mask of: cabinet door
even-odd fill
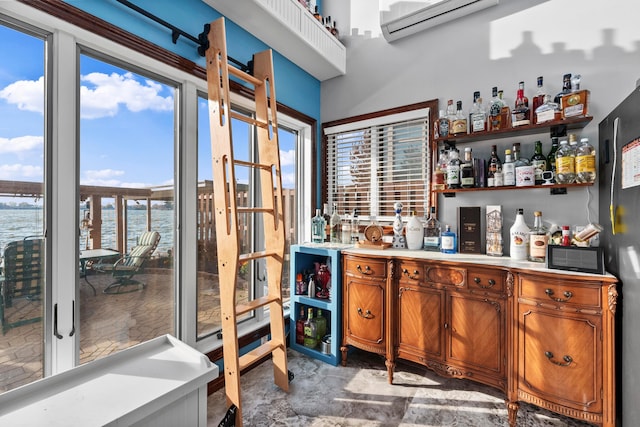
[[[533,395],[551,402],[578,410],[599,413],[602,409],[602,373],[599,368],[602,362],[602,345],[600,340],[601,322],[600,317],[582,315],[570,316],[566,313],[547,311],[522,304],[519,309],[519,339],[520,343],[519,364],[519,388]]]
[[[496,298],[485,298],[468,294],[449,293],[447,297],[447,325],[448,330],[446,359],[448,363],[453,363],[493,375],[499,374],[500,378],[504,377],[505,365],[504,347],[505,337],[505,318],[504,301]]]
[[[366,350],[381,353],[385,352],[384,332],[385,318],[385,281],[360,279],[345,276],[344,312],[345,316],[344,325],[345,341]]]
[[[401,284],[399,288],[398,299],[398,353],[400,357],[423,363],[428,359],[442,361],[444,357],[444,291],[432,289],[421,288],[417,286],[408,287]]]

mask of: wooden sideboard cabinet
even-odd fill
[[[607,427],[615,427],[615,311],[617,298],[616,279],[612,276],[553,271],[534,263],[515,263],[508,258],[476,257],[447,257],[422,251],[379,251],[352,249],[343,252],[343,317],[342,364],[346,366],[348,345],[385,355],[389,381],[393,382],[395,359],[409,360],[423,365],[445,376],[469,379],[495,387],[506,394],[510,426],[516,426],[518,402],[522,401],[571,417]]]
[[[617,297],[616,284],[594,280],[593,277],[576,279],[523,272],[517,274],[518,335],[517,348],[517,400],[528,402],[555,412],[596,424],[613,427],[615,423],[615,400],[614,319]]]

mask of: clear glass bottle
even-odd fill
[[[460,188],[461,183],[460,180],[460,170],[461,162],[459,158],[459,153],[456,148],[452,148],[449,152],[449,160],[447,168],[447,188],[452,189]]]
[[[442,158],[446,155],[444,150],[440,150],[439,158],[435,166],[433,181],[432,188],[435,190],[444,190],[446,185],[446,161]],[[443,163],[445,164],[444,169],[443,168]]]
[[[515,103],[514,109],[512,111],[512,126],[515,127],[522,126],[530,124],[530,111],[528,105],[528,100],[526,100],[524,93],[524,83],[525,82],[521,81],[518,88]]]
[[[453,126],[451,127],[450,132],[454,135],[467,134],[467,118],[463,112],[462,107],[462,101],[457,101],[455,118],[453,122]]]
[[[531,110],[534,115],[533,119],[533,123],[538,123],[537,118],[537,109],[545,103],[545,98],[547,95],[543,83],[543,76],[539,76],[537,79],[537,89],[535,97],[533,99],[532,106]]]
[[[528,257],[529,261],[538,262],[545,262],[549,237],[549,233],[542,220],[542,211],[534,211],[534,224],[529,233],[529,253]]]
[[[534,169],[527,158],[521,156],[520,147],[520,143],[514,143],[512,151],[513,160],[514,160],[515,185],[519,187],[526,186],[530,186],[534,185]]]
[[[325,226],[325,241],[328,242],[330,241],[330,231],[331,233],[330,226],[331,214],[328,203],[324,203],[323,206],[323,217],[325,220],[326,225]]]
[[[535,185],[540,185],[544,183],[543,172],[546,171],[547,164],[547,160],[542,151],[542,145],[541,141],[535,141],[534,149],[534,153],[531,159],[531,164],[534,168]]]
[[[337,203],[333,203],[333,212],[330,219],[330,239],[331,243],[341,243],[341,218],[338,212],[338,208]]]
[[[456,107],[453,100],[451,98],[447,103],[446,116],[448,120],[449,124],[448,125],[448,130],[449,134],[453,134],[453,123],[456,117]]]
[[[525,223],[523,209],[519,208],[513,225],[510,229],[510,257],[515,260],[527,260],[528,256],[529,237],[530,229]]]
[[[545,95],[544,102],[534,110],[536,123],[542,123],[550,121],[561,120],[561,112],[559,104],[551,101],[551,97],[549,95]]]
[[[591,183],[595,182],[596,176],[595,148],[589,143],[588,138],[582,138],[581,141],[576,150],[575,164],[576,182],[581,183]]]
[[[498,88],[493,86],[492,91],[492,98],[490,102],[489,109],[489,123],[488,130],[499,130],[503,128],[501,121],[501,112],[504,105],[502,100],[498,96]]]
[[[575,151],[569,144],[567,140],[562,140],[556,154],[556,182],[560,184],[569,184],[575,182]]]
[[[304,324],[304,340],[303,344],[304,346],[312,349],[316,348],[318,344],[317,333],[317,325],[316,321],[313,316],[313,308],[308,308],[307,318]]]
[[[418,218],[415,211],[412,211],[410,217],[405,226],[405,236],[407,249],[412,250],[421,250],[423,245],[424,237],[424,231],[422,223]]]
[[[444,138],[449,136],[449,120],[445,112],[445,110],[440,110],[439,115],[438,123],[439,135],[440,138]]]
[[[347,211],[347,213],[342,217],[341,228],[341,243],[346,244],[350,244],[351,242],[351,218]]]
[[[445,229],[441,234],[441,253],[454,254],[457,252],[457,237],[455,232],[451,231],[451,226],[446,224]]]
[[[478,97],[473,111],[471,116],[471,120],[472,132],[482,132],[487,130],[487,115],[483,104],[482,97]]]
[[[323,243],[325,240],[325,236],[326,222],[324,218],[321,213],[321,209],[316,209],[316,215],[312,219],[312,242],[317,243]]]
[[[430,209],[430,214],[425,222],[423,244],[423,249],[429,251],[440,251],[440,241],[442,229],[439,221],[436,216],[436,209],[434,205]]]
[[[559,137],[551,137],[552,145],[550,150],[547,156],[547,170],[552,171],[553,173],[553,178],[550,182],[555,182],[556,164],[556,154],[559,147]]]
[[[351,237],[350,239],[352,244],[356,244],[360,239],[360,230],[358,214],[357,209],[354,209],[351,218],[351,222],[350,227]]]
[[[515,165],[512,158],[512,153],[510,149],[505,149],[505,160],[502,166],[503,182],[505,186],[515,186],[516,183],[515,178]]]
[[[460,183],[462,188],[473,188],[475,185],[473,162],[472,151],[471,147],[465,147],[464,162],[460,166]]]
[[[487,176],[487,187],[496,187],[495,180],[495,172],[502,172],[502,163],[500,159],[497,154],[497,146],[492,144],[490,157],[488,161]]]

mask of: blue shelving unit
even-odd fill
[[[335,366],[339,363],[341,356],[339,349],[342,337],[342,279],[341,250],[351,246],[325,243],[326,244],[313,244],[291,245],[290,275],[291,291],[290,328],[290,347],[298,352],[331,364]],[[321,309],[327,320],[327,334],[331,334],[330,354],[323,353],[320,348],[312,349],[296,343],[296,322],[299,317],[301,307],[307,308]],[[306,295],[296,295],[296,275],[305,271],[314,271],[316,262],[326,264],[328,259],[331,265],[330,299],[311,298]]]

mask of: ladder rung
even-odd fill
[[[259,127],[267,129],[269,125],[268,124],[268,123],[263,121],[257,120],[251,117],[245,116],[247,115],[240,114],[234,111],[231,111],[230,116],[231,114],[231,117]]]
[[[260,252],[255,252],[243,254],[239,255],[239,261],[247,261],[256,259],[265,258],[278,255],[278,253],[277,252],[269,251],[258,251]]]
[[[234,164],[237,165],[255,168],[267,170],[271,170],[272,169],[272,165],[257,163],[234,159]]]
[[[280,296],[271,296],[267,295],[253,300],[248,302],[244,304],[236,304],[236,315],[241,315],[247,313],[256,309],[274,302],[281,302]]]
[[[237,207],[236,209],[238,213],[272,213],[276,211],[272,208],[260,207]]]
[[[233,74],[232,75],[241,79],[255,86],[259,86],[263,84],[263,81],[256,78],[250,74],[247,73],[239,69],[232,66],[228,67],[229,74]]]
[[[263,357],[267,355],[272,353],[277,349],[281,347],[281,345],[277,344],[272,340],[270,340],[251,351],[247,353],[239,358],[239,369],[240,371],[249,366]]]

